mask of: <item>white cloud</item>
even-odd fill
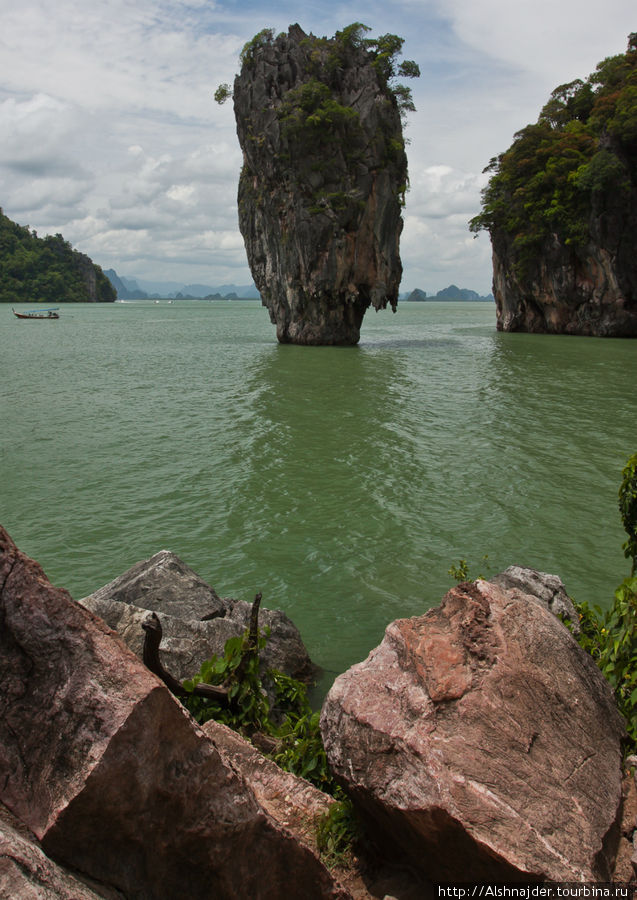
[[[44,93],[38,93],[24,100],[9,97],[0,103],[0,133],[3,137],[0,143],[0,163],[16,170],[32,173],[42,171],[72,171],[76,169],[67,150],[69,142],[78,131],[78,111],[69,104]]]
[[[3,18],[4,83],[6,88],[26,93],[38,91],[45,83],[49,92],[98,111],[110,109],[155,110],[163,115],[204,116],[209,109],[215,80],[236,58],[241,42],[236,36],[211,32],[201,26],[202,22],[182,14],[181,4],[140,0],[134,4],[120,0],[94,2],[87,6],[75,0],[59,0],[53,16],[47,0],[28,0],[23,4],[16,4]],[[214,6],[205,5],[206,17],[214,12]]]
[[[187,185],[183,184],[175,184],[170,187],[166,193],[166,196],[170,199],[186,207],[191,206],[196,202],[196,198],[193,196],[195,191],[195,186],[191,184]]]
[[[520,0],[506,3],[501,0],[437,0],[441,13],[449,18],[456,34],[467,45],[511,66],[531,72],[551,89],[563,81],[570,81],[577,77],[585,78],[601,58],[626,51],[627,35],[635,28],[635,5],[633,0],[606,0],[602,7],[597,0]]]
[[[316,34],[328,34],[354,20],[366,22],[378,34],[393,30],[406,36],[405,56],[419,61],[423,75],[412,84],[417,109],[408,126],[411,189],[408,195],[402,244],[405,289],[418,286],[432,292],[452,282],[485,292],[491,279],[489,241],[472,239],[466,223],[479,209],[484,165],[510,144],[514,132],[536,117],[550,90],[560,82],[587,75],[604,56],[622,51],[634,21],[633,0],[609,0],[603,12],[589,0],[517,0],[402,0],[305,4],[301,12],[293,0],[239,6],[226,0],[111,0],[59,0],[53,15],[46,0],[3,1],[3,70],[0,82],[0,196],[6,214],[43,232],[59,232],[102,265],[141,277],[191,282],[250,281],[250,276],[237,223],[236,194],[241,160],[231,103],[219,108],[212,96],[218,83],[232,80],[243,43],[264,26],[282,30],[295,21]]]

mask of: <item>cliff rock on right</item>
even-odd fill
[[[509,149],[492,160],[486,170],[492,174],[482,196],[482,212],[469,223],[472,231],[486,230],[490,233],[493,256],[493,284],[498,330],[614,337],[637,337],[637,32],[629,35],[627,52],[603,60],[585,82],[580,78],[556,88],[535,122],[518,131]]]

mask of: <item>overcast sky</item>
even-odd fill
[[[405,37],[404,58],[419,62],[422,78],[411,83],[417,108],[407,126],[410,179],[401,249],[404,271],[401,291],[418,287],[432,293],[452,283],[488,294],[492,286],[489,237],[472,238],[466,221],[479,211],[484,168],[492,157],[508,147],[516,130],[534,120],[554,87],[577,77],[586,78],[602,58],[626,51],[627,35],[637,29],[636,0],[513,0],[349,0],[344,2],[229,0],[41,0],[0,0],[2,66],[0,80],[0,204],[9,217],[43,235],[58,232],[102,266],[129,277],[187,284],[250,284],[251,278],[237,222],[236,189],[241,162],[231,102],[220,108],[213,100],[215,87],[234,78],[242,45],[265,26],[281,32],[297,21],[305,31],[328,36],[356,20],[370,26],[374,37],[389,31]]]

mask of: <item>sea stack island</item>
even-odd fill
[[[298,24],[275,38],[271,30],[262,31],[244,48],[233,92],[237,130],[244,160],[238,188],[239,221],[253,278],[282,343],[321,345],[356,345],[366,308],[396,308],[402,270],[399,252],[402,204],[407,184],[407,160],[404,148],[401,115],[413,106],[409,89],[393,82],[396,77],[414,77],[420,73],[415,62],[395,63],[403,41],[393,34],[375,40],[365,38],[366,27],[357,22],[328,39],[306,34]]]

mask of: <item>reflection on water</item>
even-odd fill
[[[287,597],[309,622],[319,641],[329,640],[333,631],[340,631],[340,642],[347,641],[340,623],[362,615],[376,619],[376,608],[393,597],[380,573],[395,538],[391,508],[398,506],[398,467],[410,456],[409,441],[394,429],[396,399],[404,393],[406,378],[395,355],[388,353],[374,356],[356,349],[285,347],[276,347],[249,369],[247,384],[253,408],[248,421],[258,424],[258,438],[232,512],[236,549],[246,570],[258,582],[268,572],[269,582],[263,588],[270,595]],[[386,622],[376,624],[380,632]],[[364,611],[371,603],[375,610]]]
[[[378,350],[384,351],[407,350],[416,350],[422,352],[426,352],[429,350],[439,351],[444,347],[451,352],[458,343],[458,341],[442,337],[434,339],[428,338],[404,338],[397,338],[380,340],[367,344],[362,344],[363,351]]]
[[[298,624],[314,659],[333,673],[362,658],[379,640],[390,619],[424,612],[452,585],[446,570],[463,556],[476,574],[486,553],[492,573],[514,562],[558,573],[575,597],[604,604],[626,572],[617,502],[620,469],[634,448],[636,354],[633,342],[496,333],[493,307],[487,304],[407,304],[395,314],[367,315],[358,348],[301,348],[277,345],[265,311],[256,304],[187,304],[75,308],[46,333],[0,316],[0,337],[4,346],[2,463],[12,480],[3,479],[0,519],[22,548],[40,561],[51,578],[79,598],[163,547],[171,548],[222,593],[248,599],[263,590],[265,604],[284,608]]]

